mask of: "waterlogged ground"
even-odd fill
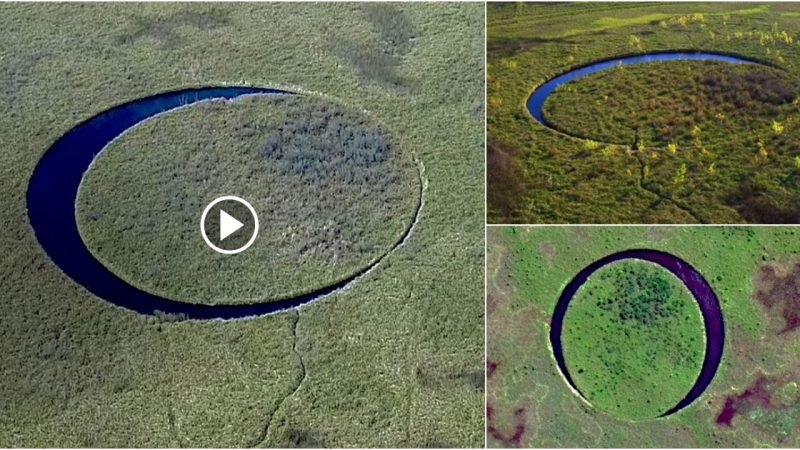
[[[211,4],[94,5],[22,4],[0,6],[0,28],[4,30],[0,69],[0,101],[15,106],[0,116],[0,134],[5,142],[0,182],[4,194],[0,300],[0,446],[59,447],[290,447],[480,446],[484,442],[483,345],[483,5]],[[172,322],[170,318],[144,317],[95,297],[63,275],[40,248],[28,224],[25,197],[28,179],[37,161],[53,141],[79,122],[122,102],[181,87],[238,84],[305,90],[329,96],[381,123],[405,154],[416,154],[424,168],[425,203],[413,237],[378,269],[347,290],[294,312],[230,323],[192,321]],[[177,133],[158,142],[168,148],[182,137]],[[145,181],[149,173],[142,169],[137,177]],[[108,190],[135,188],[109,185]],[[231,128],[220,133],[248,132]]]
[[[800,62],[800,44],[794,35],[800,20],[796,4],[660,4],[638,5],[598,3],[590,4],[549,5],[533,4],[490,4],[488,10],[488,160],[488,218],[491,223],[795,223],[800,222],[800,151],[792,143],[800,136],[797,67]],[[561,86],[544,104],[544,115],[557,132],[538,123],[525,109],[525,101],[539,84],[572,68],[614,56],[673,50],[699,50],[737,54],[772,66],[692,61],[662,61],[603,70]]]
[[[795,297],[800,269],[798,231],[790,227],[764,228],[727,227],[688,228],[640,227],[556,227],[552,228],[500,227],[488,229],[488,269],[487,428],[491,447],[713,447],[800,446],[800,388],[800,364],[795,356],[800,348],[800,306]],[[726,329],[726,342],[720,369],[704,395],[686,408],[666,418],[629,420],[610,408],[592,407],[580,399],[568,386],[557,369],[549,345],[549,323],[556,300],[567,282],[581,269],[603,256],[628,248],[649,248],[666,251],[687,261],[701,273],[714,289],[721,303]],[[678,333],[643,344],[649,351],[612,360],[588,351],[584,357],[616,364],[639,361],[618,375],[622,378],[646,367],[648,376],[659,371],[669,388],[682,372],[661,364],[668,360],[693,360],[696,347],[690,342],[696,327],[686,327],[687,342],[667,342],[672,339],[684,339]],[[596,339],[582,349],[604,349],[615,342],[597,340],[597,322],[604,322],[600,307],[592,312],[586,303],[585,316],[576,325],[595,331],[593,337],[588,330],[582,339]],[[634,388],[655,396],[663,394],[632,383],[617,401],[624,401]],[[594,397],[598,404],[610,400],[615,386],[608,384],[604,396]],[[653,281],[651,270],[643,265],[640,279]],[[607,290],[601,282],[593,288],[597,296]],[[652,365],[643,364],[652,351],[657,357]],[[686,325],[700,321],[690,315]],[[672,291],[678,300],[681,290]],[[592,375],[596,378],[613,374]]]

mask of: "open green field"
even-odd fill
[[[791,227],[507,227],[489,227],[487,249],[487,314],[488,438],[490,447],[797,447],[800,442],[800,359],[800,306],[796,293],[800,286],[799,231]],[[589,405],[571,390],[556,366],[549,340],[550,321],[560,293],[578,272],[596,260],[624,249],[665,250],[689,263],[711,284],[721,304],[725,327],[725,342],[721,366],[707,390],[689,406],[664,418],[652,418],[685,395],[697,375],[704,348],[701,319],[684,286],[668,272],[650,263],[628,260],[611,263],[593,274],[573,298],[565,317],[563,333],[565,357],[578,386],[588,396]],[[592,394],[581,386],[603,389]]]
[[[653,3],[581,3],[563,4],[488,4],[487,105],[488,220],[492,223],[797,223],[800,219],[800,149],[795,145],[800,137],[800,110],[798,104],[800,53],[800,10],[797,4]],[[540,84],[571,69],[610,57],[677,50],[699,50],[732,54],[756,60],[763,64],[737,64],[697,61],[660,61],[606,69],[561,85],[547,99],[542,110],[550,128],[536,121],[526,109],[526,100]]]
[[[161,4],[1,4],[0,102],[8,107],[1,117],[0,183],[4,191],[0,317],[0,446],[57,447],[111,447],[482,446],[484,441],[483,173],[484,9],[482,4]],[[303,99],[247,99],[198,105],[151,119],[114,142],[86,175],[77,203],[81,232],[91,251],[132,284],[186,301],[236,303],[248,298],[301,292],[343,277],[384,253],[408,224],[422,192],[422,208],[412,236],[374,270],[345,290],[290,312],[239,321],[199,321],[143,316],[99,299],[64,275],[41,249],[28,222],[25,192],[36,162],[56,139],[80,122],[115,105],[159,92],[210,85],[243,85],[281,88],[303,92]],[[266,230],[259,243],[241,255],[236,284],[226,285],[235,269],[229,259],[216,263],[198,251],[200,212],[212,197],[232,194],[275,208],[260,215]],[[329,133],[353,134],[356,144],[331,149],[323,145]],[[288,160],[311,162],[316,158],[324,163],[300,171]],[[268,148],[285,151],[278,160]]]

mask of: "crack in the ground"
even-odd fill
[[[407,393],[405,406],[407,414],[406,415],[405,425],[404,442],[401,443],[400,447],[414,447],[411,442],[411,430],[413,426],[413,419],[414,415],[412,409],[412,405],[411,401],[412,395],[410,391],[412,388],[410,383],[408,383],[406,391]],[[409,284],[409,292],[405,299],[406,305],[411,304],[411,300],[413,296],[416,279],[416,274]]]
[[[307,370],[302,355],[297,349],[297,330],[300,317],[300,310],[295,308],[295,320],[292,329],[292,333],[293,341],[292,350],[297,356],[301,371],[301,376],[299,381],[293,390],[279,402],[275,409],[267,419],[264,427],[261,433],[253,443],[247,446],[249,448],[257,447],[268,439],[271,428],[272,421],[280,411],[286,401],[295,395],[298,391],[307,377]],[[414,154],[413,157],[418,167],[420,180],[421,182],[419,200],[415,217],[407,233],[396,246],[394,250],[405,245],[410,238],[420,220],[422,211],[425,204],[425,194],[428,188],[428,181],[425,175],[425,166]],[[360,276],[364,276],[373,271],[379,265],[377,264]],[[413,292],[413,284],[409,294],[409,299]]]
[[[646,175],[645,170],[646,164],[641,155],[637,153],[636,158],[639,163],[640,167],[638,182],[638,186],[642,189],[655,195],[655,196],[663,201],[671,203],[694,218],[700,224],[706,223],[693,209],[684,203],[677,200],[664,194],[659,190],[647,185],[645,181]]]
[[[301,376],[299,381],[293,390],[279,402],[272,414],[268,416],[262,432],[260,434],[248,448],[253,448],[259,446],[268,439],[271,428],[272,421],[280,411],[286,401],[297,393],[307,377],[307,370],[302,355],[297,349],[297,330],[300,317],[300,310],[295,308],[295,319],[292,330],[293,343],[292,350],[297,356],[301,371]],[[413,157],[418,167],[421,184],[420,189],[419,202],[414,219],[405,235],[392,251],[405,245],[414,233],[416,227],[421,219],[422,211],[425,204],[425,194],[428,188],[428,180],[425,176],[425,166],[414,153]],[[379,264],[377,264],[361,275],[361,277],[365,276],[377,268]],[[409,299],[413,292],[413,284],[409,294]]]
[[[271,428],[272,421],[280,411],[286,401],[295,395],[298,391],[307,377],[307,370],[302,355],[297,349],[298,336],[297,335],[297,330],[300,318],[300,313],[299,309],[295,309],[295,319],[292,328],[292,337],[293,339],[292,350],[297,357],[301,371],[301,375],[297,384],[293,390],[278,403],[275,409],[267,419],[264,428],[256,440],[249,446],[250,448],[257,447],[268,439]]]
[[[175,442],[175,445],[180,448],[184,448],[183,447],[177,428],[175,421],[176,421],[174,408],[170,399],[169,408],[167,414],[168,425],[169,433],[172,437]]]

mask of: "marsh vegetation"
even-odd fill
[[[489,5],[488,140],[491,147],[507,149],[515,164],[504,163],[498,176],[489,177],[489,218],[490,222],[649,223],[796,223],[800,218],[800,152],[793,143],[800,137],[796,68],[800,61],[800,46],[794,32],[799,17],[792,5],[762,4],[754,8],[700,3],[689,5],[552,5],[524,4],[512,13],[510,5]],[[545,118],[563,135],[538,124],[520,105],[537,85],[565,71],[606,57],[673,50],[703,50],[741,55],[765,64],[665,61],[607,69],[563,85],[545,103]]]
[[[59,4],[0,4],[0,26],[3,30],[0,98],[14,107],[0,117],[4,167],[0,174],[4,194],[1,273],[0,327],[3,375],[0,384],[0,445],[8,447],[281,447],[311,445],[338,447],[424,447],[434,445],[476,447],[484,444],[484,397],[481,389],[459,375],[483,370],[483,114],[484,71],[483,66],[483,4],[393,4],[392,11],[410,24],[414,38],[392,67],[412,89],[399,88],[364,77],[357,63],[342,57],[338,44],[381,42],[381,26],[368,18],[365,4],[259,3]],[[345,291],[291,313],[230,322],[182,321],[138,315],[98,298],[70,281],[45,255],[31,230],[26,207],[26,187],[34,166],[50,145],[79,122],[120,103],[161,92],[211,84],[281,87],[330,96],[348,119],[339,130],[367,131],[377,125],[388,140],[383,166],[392,167],[392,155],[416,155],[425,170],[426,202],[413,238],[368,277]],[[192,227],[190,242],[174,237],[154,243],[175,266],[161,265],[164,272],[186,273],[187,261],[172,257],[201,239],[197,225],[206,199],[197,197],[208,178],[208,194],[219,189],[269,195],[275,184],[263,175],[270,173],[297,187],[303,178],[261,154],[270,131],[281,129],[285,122],[254,102],[193,108],[160,117],[128,136],[157,146],[135,149],[155,156],[134,166],[136,173],[112,176],[132,183],[98,185],[97,196],[125,200],[133,211],[142,210],[136,193],[168,192],[151,213],[177,231]],[[366,193],[342,187],[346,199],[388,199],[382,214],[397,206],[399,216],[371,228],[364,222],[377,217],[368,212],[352,227],[337,217],[321,237],[331,248],[310,247],[306,255],[311,260],[336,254],[336,243],[351,249],[350,257],[362,254],[341,240],[345,233],[363,231],[363,242],[382,247],[382,238],[368,235],[400,226],[408,210],[392,201],[393,189],[377,195],[367,181]],[[290,194],[310,202],[287,214],[316,214],[315,183]],[[421,365],[438,378],[432,384],[415,375]],[[168,210],[186,210],[192,201],[196,209],[184,217],[169,216]],[[99,163],[93,176],[111,175],[115,168]],[[136,157],[117,146],[103,156]],[[350,146],[354,160],[367,164],[367,155]],[[257,261],[242,269],[253,274],[267,265]],[[280,278],[289,279],[302,270],[292,265]],[[300,145],[285,126],[283,140]],[[201,285],[209,281],[196,274],[188,283]],[[354,201],[343,206],[352,213],[361,207]],[[195,193],[180,191],[183,183],[196,187]],[[126,216],[112,226],[125,230]],[[172,124],[172,117],[198,118]],[[228,175],[231,184],[215,184]],[[170,152],[188,157],[178,162]],[[147,129],[166,132],[148,136]],[[143,226],[138,217],[129,226]],[[260,218],[268,225],[269,211]],[[324,191],[341,187],[332,183]]]

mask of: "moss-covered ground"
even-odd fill
[[[800,271],[798,231],[793,227],[506,227],[489,227],[487,254],[488,424],[490,446],[575,447],[796,447],[800,442],[797,425],[800,421],[800,362],[795,356],[800,349],[800,305],[796,296]],[[557,369],[549,341],[549,326],[555,304],[566,284],[582,269],[603,256],[630,248],[649,248],[669,252],[693,265],[711,285],[721,302],[726,334],[722,363],[708,389],[688,407],[664,418],[631,419],[613,411],[614,403],[604,409],[586,404],[569,387]],[[646,375],[638,380],[654,382],[653,373],[659,371],[665,391],[684,385],[676,379],[697,360],[691,338],[703,338],[692,328],[668,337],[683,343],[659,340],[643,344],[657,351],[652,366],[637,374],[637,366],[627,367],[620,377]],[[606,348],[622,342],[610,335],[601,336],[602,325],[615,322],[598,315],[583,318],[568,311],[576,339],[580,326],[585,330],[586,350]],[[618,287],[592,278],[586,285],[598,299]],[[661,278],[662,268],[642,266],[635,270],[651,280]],[[616,362],[635,361],[639,366],[649,357],[641,354],[624,355]],[[697,311],[686,306],[682,313],[689,315],[686,324],[700,325]],[[625,387],[601,386],[624,396],[615,399],[625,402]],[[687,300],[673,283],[672,298]],[[632,332],[628,350],[641,341]],[[595,404],[611,400],[610,396],[594,396]],[[622,306],[627,295],[615,296],[617,305]],[[605,364],[589,353],[584,353],[598,365]],[[627,380],[630,388],[639,389],[634,380]],[[624,333],[627,325],[614,323]],[[588,299],[589,290],[578,294]],[[586,313],[593,304],[584,302]],[[646,404],[646,397],[634,401]],[[606,266],[613,271],[622,267]]]
[[[759,4],[690,3],[676,4],[583,3],[563,4],[518,3],[488,5],[487,105],[488,157],[488,218],[491,223],[793,223],[800,221],[800,151],[794,143],[800,135],[797,68],[800,63],[800,41],[796,33],[800,20],[796,4],[763,3]],[[674,50],[701,50],[735,54],[760,61],[767,65],[664,61],[607,69],[562,85],[545,103],[544,114],[555,130],[538,123],[526,110],[526,100],[540,83],[576,67],[616,56]]]
[[[3,192],[0,273],[0,445],[38,447],[150,447],[329,446],[333,447],[410,446],[481,446],[484,438],[483,351],[483,89],[484,7],[480,4],[411,4],[403,5],[230,3],[92,4],[28,4],[1,4],[0,102],[7,106],[0,118],[1,151],[0,182]],[[385,128],[403,154],[415,154],[423,167],[424,205],[412,238],[374,271],[347,290],[288,313],[234,322],[170,321],[138,315],[94,296],[65,276],[39,247],[27,218],[25,196],[28,180],[39,158],[56,139],[79,122],[120,103],[168,90],[219,84],[240,84],[294,89],[333,99],[353,111],[363,111]]]

